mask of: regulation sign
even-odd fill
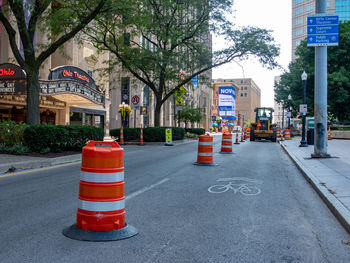
[[[166,128],[165,133],[166,141],[165,145],[171,146],[173,145],[172,142],[172,129],[170,128]]]
[[[339,19],[338,15],[330,14],[315,14],[307,16],[307,46],[337,46],[339,41]]]
[[[299,109],[300,115],[304,116],[302,115],[306,115],[307,111],[307,104],[301,104],[299,105]]]
[[[139,96],[136,95],[132,97],[131,101],[134,106],[138,106],[140,101],[140,100]]]

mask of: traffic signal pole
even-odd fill
[[[327,121],[328,117],[327,108],[327,46],[321,46],[319,47],[315,47],[315,88],[314,109],[315,125],[314,136],[315,140],[314,147],[314,154],[312,154],[312,158],[327,158],[331,156],[327,152],[327,143],[328,139],[327,134]],[[316,0],[316,13],[326,13],[326,0]]]

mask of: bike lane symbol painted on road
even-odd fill
[[[261,193],[261,189],[252,184],[261,184],[264,182],[260,180],[259,180],[241,177],[235,177],[233,178],[221,178],[216,181],[220,182],[224,182],[228,181],[228,184],[223,184],[210,186],[208,189],[209,192],[215,194],[223,193],[228,191],[229,190],[233,190],[235,194],[240,193],[246,196],[252,196],[257,195]]]

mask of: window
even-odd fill
[[[296,19],[295,24],[297,26],[302,24],[303,20],[302,18],[298,18],[300,19]]]
[[[303,31],[302,29],[299,29],[295,31],[295,35],[298,36],[302,35]]]
[[[241,90],[243,90],[243,87],[241,87]]]
[[[246,90],[247,90],[247,87],[243,88]]]
[[[307,12],[312,11],[314,7],[313,4],[311,4],[307,6],[306,7],[305,11]]]
[[[243,93],[241,93],[241,97],[243,97]]]
[[[300,45],[301,44],[301,40],[297,40],[295,43],[296,47]]]
[[[245,93],[244,96],[247,97],[247,93]]]
[[[295,5],[301,4],[302,2],[302,0],[295,0]]]
[[[299,8],[295,10],[295,15],[299,15],[302,14],[302,8]]]

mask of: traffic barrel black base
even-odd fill
[[[209,163],[202,163],[197,162],[193,163],[193,165],[202,166],[216,166],[219,164]]]
[[[78,228],[75,224],[71,226],[66,228],[61,232],[67,237],[75,240],[86,241],[100,242],[107,241],[115,241],[129,238],[134,236],[138,234],[138,230],[134,227],[126,224],[124,228],[119,229],[110,231],[93,231],[85,230]]]

